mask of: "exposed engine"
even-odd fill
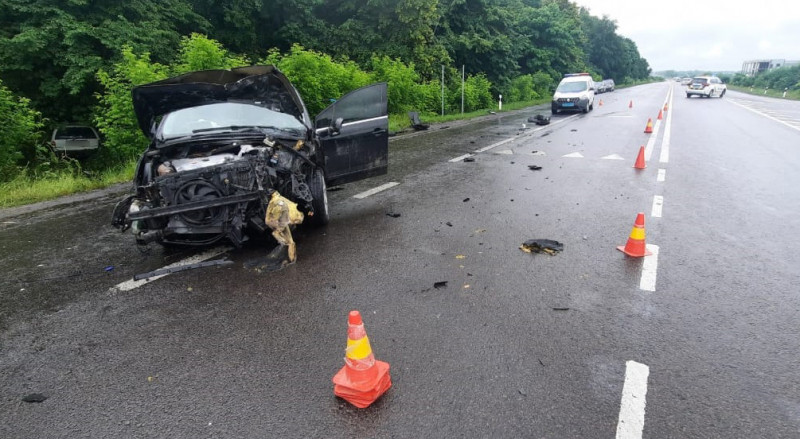
[[[170,158],[158,151],[144,157],[137,171],[137,179],[141,180],[136,194],[121,202],[114,211],[114,224],[124,229],[130,227],[141,245],[155,241],[165,244],[206,245],[225,238],[238,246],[248,240],[247,228],[263,235],[267,229],[264,219],[270,193],[274,190],[295,202],[306,212],[313,212],[313,198],[306,180],[315,167],[308,157],[314,151],[301,140],[292,143],[268,138],[260,145],[228,141],[224,144],[185,145],[171,150]]]

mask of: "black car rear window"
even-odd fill
[[[92,129],[88,127],[66,127],[58,129],[55,138],[58,139],[83,138],[94,139],[97,137]]]

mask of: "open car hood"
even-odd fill
[[[228,101],[252,103],[270,108],[278,108],[281,112],[293,115],[311,129],[312,125],[305,106],[298,92],[282,72],[272,65],[242,67],[225,70],[212,70],[198,71],[135,87],[132,91],[133,104],[140,128],[148,138],[152,139],[156,132],[154,123],[159,117],[180,109]]]

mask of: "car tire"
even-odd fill
[[[551,114],[554,115],[558,114],[558,110],[554,109],[551,108]]]
[[[726,93],[726,89],[723,89],[722,92],[721,92],[719,97],[721,98],[724,97],[725,93]]]
[[[688,93],[686,93],[686,97],[689,98],[691,98],[692,95]]]
[[[313,171],[309,181],[309,186],[313,200],[312,204],[314,215],[307,218],[308,224],[314,227],[321,227],[327,225],[329,221],[329,211],[327,195],[327,189],[324,176],[322,169],[318,168]]]

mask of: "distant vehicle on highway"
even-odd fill
[[[717,96],[721,98],[725,94],[727,87],[717,76],[699,76],[692,79],[691,83],[687,86],[686,95],[688,99],[692,96],[709,97]]]
[[[614,91],[615,89],[615,83],[613,79],[604,79],[603,82],[605,90],[606,91]]]
[[[680,82],[682,86],[683,85],[688,85],[691,83],[692,79],[693,78],[682,78]]]
[[[596,85],[589,73],[574,73],[572,74],[567,74],[560,82],[554,94],[551,104],[551,110],[552,114],[556,114],[562,110],[579,110],[587,113],[592,110],[595,96]]]

